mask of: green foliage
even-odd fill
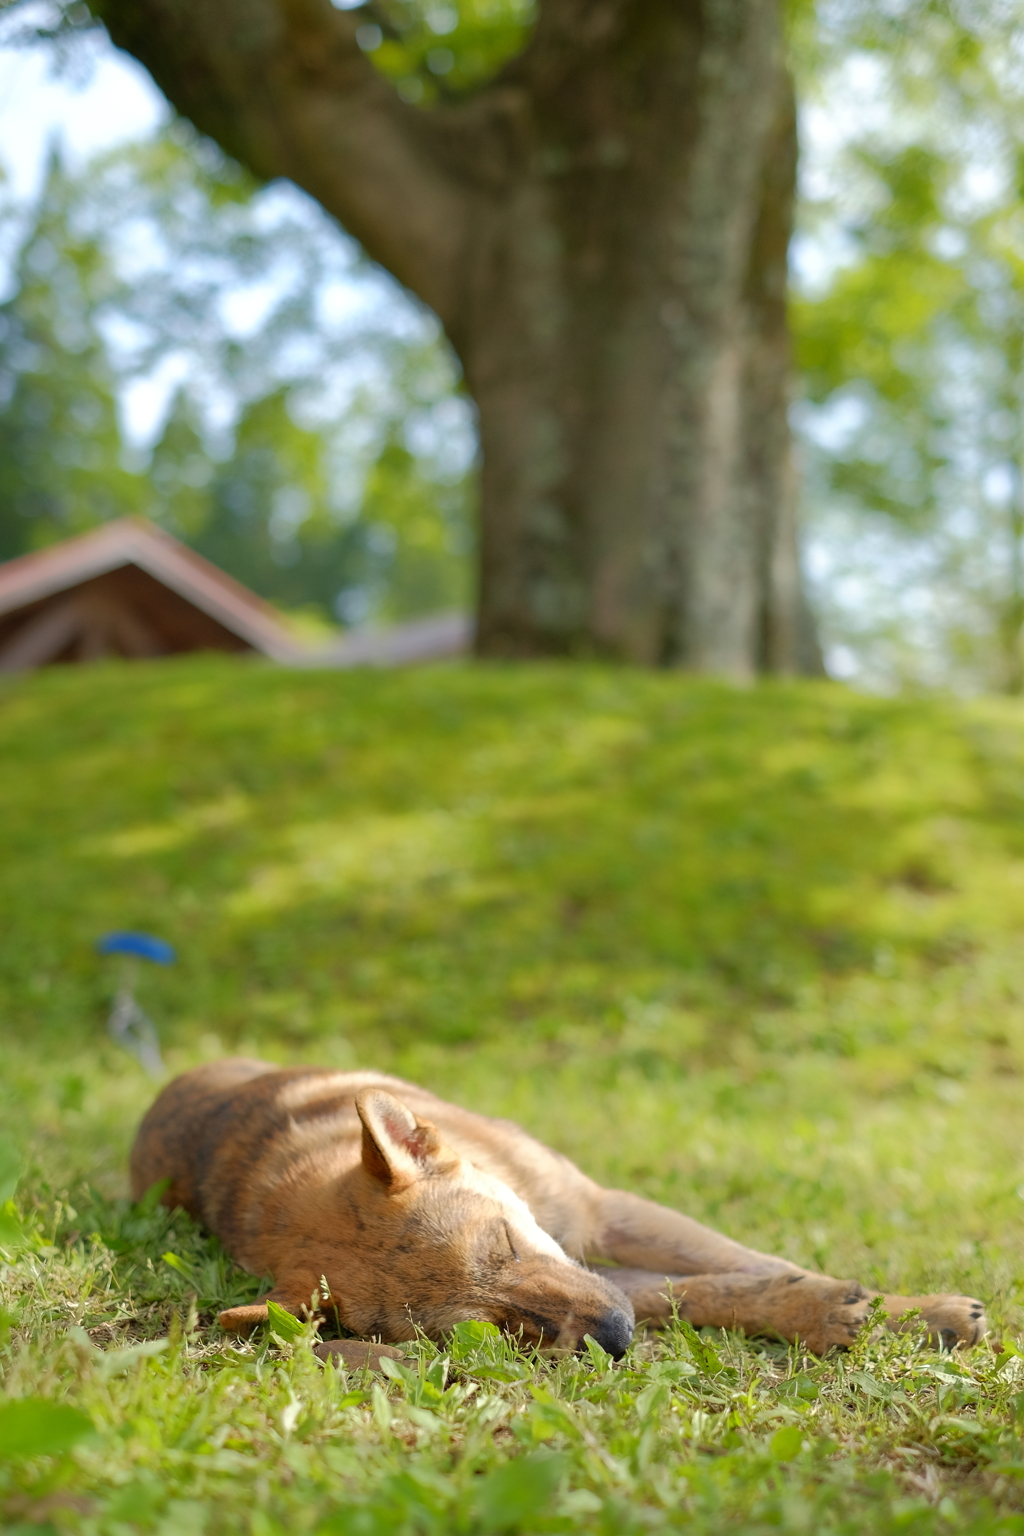
[[[303,1336],[304,1328],[302,1323],[292,1314],[286,1311],[277,1304],[271,1301],[267,1303],[268,1309],[268,1323],[270,1331],[283,1343],[291,1343]]]
[[[769,1442],[769,1453],[776,1462],[789,1462],[795,1459],[804,1448],[804,1432],[800,1424],[790,1424],[776,1431]]]
[[[189,541],[198,552],[252,588],[293,608],[308,603],[330,616],[340,589],[359,585],[366,572],[365,526],[331,516],[327,442],[322,434],[296,423],[285,392],[280,390],[247,405],[236,427],[232,456],[223,464],[211,466],[202,519]],[[168,433],[178,427],[173,417],[154,455],[162,465],[170,456]],[[186,466],[195,462],[193,446],[186,444]],[[183,473],[178,480],[183,489],[189,484]]]
[[[17,294],[0,307],[0,559],[10,558],[23,550],[77,532],[109,518],[140,510],[145,497],[141,481],[123,468],[115,399],[116,381],[105,352],[96,319],[110,292],[112,274],[95,239],[77,234],[69,222],[76,186],[57,161],[52,159],[34,225],[20,249],[15,275]]]
[[[93,1432],[92,1420],[81,1411],[65,1404],[34,1398],[23,1398],[0,1405],[0,1459],[60,1455]]]
[[[405,100],[425,104],[454,99],[488,81],[506,61],[522,50],[535,18],[535,0],[373,0],[359,9],[368,17],[360,38],[383,74],[392,79]]]
[[[567,1458],[543,1450],[530,1452],[483,1475],[473,1491],[474,1513],[483,1530],[502,1532],[522,1529],[526,1523],[535,1521],[550,1502],[564,1476]]]
[[[358,258],[350,243],[309,206],[275,188],[262,197],[237,167],[180,123],[154,139],[99,158],[75,177],[54,160],[19,254],[14,295],[0,310],[0,559],[129,512],[145,513],[261,594],[291,608],[314,610],[322,619],[404,616],[468,603],[473,475],[465,412],[456,399],[457,374],[432,321],[409,313],[397,329],[379,315],[334,327],[322,313],[342,279],[358,292]],[[115,401],[166,366],[186,371],[149,460],[122,440]],[[263,314],[241,334],[229,319],[232,303],[255,291]],[[210,424],[233,406],[236,420],[230,434]]]
[[[444,668],[399,674],[294,674],[223,657],[166,662],[51,671],[7,684],[0,698],[3,1072],[0,1121],[11,1138],[1,1195],[21,1168],[17,1243],[0,1236],[0,1365],[6,1402],[70,1409],[94,1428],[74,1446],[0,1461],[0,1520],[80,1536],[191,1532],[415,1533],[721,1531],[1011,1533],[1023,1530],[1024,1262],[1020,1112],[1024,1003],[1020,975],[1023,721],[1014,703],[870,700],[824,684],[749,689],[590,667]],[[112,925],[150,928],[176,942],[180,962],[139,980],[173,1071],[228,1050],[397,1071],[478,1109],[515,1118],[603,1180],[673,1204],[757,1247],[894,1290],[959,1289],[985,1297],[1000,1346],[950,1358],[888,1333],[829,1360],[684,1326],[639,1341],[619,1366],[595,1346],[576,1359],[522,1354],[490,1324],[463,1322],[440,1348],[421,1342],[378,1377],[321,1366],[305,1326],[279,1319],[244,1342],[221,1334],[215,1312],[254,1301],[267,1281],[243,1273],[180,1212],[124,1200],[126,1149],[154,1087],[104,1033],[114,976],[91,943]]]
[[[943,472],[949,472],[962,445],[957,441],[955,401],[946,397],[944,366],[957,329],[970,328],[977,312],[957,261],[941,259],[932,248],[941,223],[940,203],[951,169],[939,156],[912,145],[887,159],[863,149],[858,158],[861,169],[873,177],[883,202],[856,232],[863,259],[839,270],[825,297],[797,301],[794,307],[801,375],[809,398],[819,403],[859,389],[858,402],[864,401],[862,419],[841,452],[827,462],[830,491],[920,529],[932,526],[943,490]]]
[[[468,608],[471,602],[469,555],[473,544],[466,476],[446,481],[437,476],[429,476],[406,446],[397,422],[387,437],[366,480],[362,515],[372,527],[389,536],[389,547],[378,550],[388,575],[381,585],[381,615],[396,619],[447,609]]]
[[[1024,683],[1024,394],[1024,228],[1020,207],[1024,136],[1020,79],[1006,61],[1016,47],[1011,13],[997,3],[960,7],[924,0],[891,8],[840,0],[821,6],[813,48],[803,13],[794,20],[805,93],[826,137],[833,138],[844,110],[843,147],[832,155],[826,188],[820,165],[801,213],[805,242],[829,254],[829,270],[798,292],[793,312],[805,401],[800,417],[810,462],[806,497],[812,528],[833,554],[821,593],[827,629],[858,651],[865,676],[890,684],[907,681],[1020,690]]]
[[[191,540],[201,536],[208,516],[210,497],[209,488],[217,467],[211,460],[203,439],[202,424],[199,414],[186,393],[179,388],[175,393],[160,436],[153,448],[149,468],[149,479],[158,507],[159,523],[178,538]]]

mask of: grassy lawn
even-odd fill
[[[0,1039],[0,1371],[0,1524],[5,1531],[174,1536],[490,1532],[1024,1532],[1024,709],[1012,703],[866,699],[827,684],[770,685],[753,690],[600,668],[439,668],[396,674],[293,673],[219,658],[50,671],[0,691]],[[183,1217],[126,1203],[126,1150],[155,1087],[105,1033],[117,965],[93,952],[95,937],[113,927],[149,929],[176,944],[178,964],[139,976],[139,998],[158,1023],[170,1072],[226,1052],[394,1070],[471,1107],[513,1117],[599,1178],[680,1207],[751,1245],[889,1290],[962,1290],[986,1299],[994,1335],[973,1353],[948,1357],[891,1335],[822,1362],[771,1343],[677,1332],[640,1339],[625,1361],[527,1358],[481,1325],[465,1325],[443,1350],[422,1343],[384,1379],[323,1368],[305,1337],[228,1339],[211,1315],[259,1288]]]

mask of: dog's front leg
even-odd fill
[[[706,1326],[738,1330],[750,1335],[764,1335],[791,1342],[800,1341],[818,1355],[835,1346],[849,1347],[869,1314],[871,1295],[859,1284],[811,1274],[757,1275],[746,1273],[726,1273],[660,1277],[650,1271],[622,1268],[609,1271],[609,1277],[632,1301],[638,1323],[645,1321],[656,1326],[666,1323],[674,1311],[697,1327]]]
[[[902,1332],[925,1326],[931,1342],[947,1349],[979,1343],[988,1331],[983,1303],[975,1298],[953,1294],[940,1294],[913,1296],[883,1295],[887,1326],[895,1332]]]
[[[849,1327],[855,1334],[875,1293],[866,1291],[855,1282],[823,1277],[782,1259],[751,1250],[677,1212],[627,1192],[594,1188],[588,1207],[589,1230],[584,1244],[587,1255],[625,1266],[609,1275],[632,1298],[637,1317],[666,1320],[672,1310],[665,1298],[665,1276],[689,1290],[684,1315],[690,1317],[690,1305],[699,1308],[699,1325],[738,1327],[747,1332],[765,1332],[789,1339],[799,1336],[815,1351],[849,1341]],[[883,1296],[886,1321],[896,1332],[916,1325],[905,1320],[907,1311],[917,1311],[933,1342],[948,1348],[976,1344],[988,1330],[983,1305],[975,1298],[944,1294],[911,1297]],[[761,1291],[739,1288],[733,1283],[743,1276],[779,1279],[780,1286]],[[643,1292],[639,1300],[624,1281],[630,1270],[644,1277],[633,1282]],[[731,1323],[729,1308],[744,1298],[744,1308]],[[722,1286],[711,1284],[716,1274],[729,1284]],[[770,1302],[770,1314],[760,1314]]]
[[[798,1339],[816,1353],[850,1344],[863,1324],[878,1293],[868,1291],[856,1282],[805,1272],[771,1276],[743,1274],[668,1275],[632,1268],[608,1269],[607,1276],[631,1299],[637,1322],[664,1326],[676,1311],[695,1326],[722,1327],[794,1341]],[[909,1297],[882,1295],[884,1321],[894,1332],[924,1325],[933,1344],[946,1348],[976,1344],[985,1336],[986,1324],[982,1303],[974,1299],[950,1294]]]

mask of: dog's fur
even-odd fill
[[[412,1339],[419,1328],[435,1339],[462,1319],[486,1319],[530,1342],[575,1348],[588,1333],[618,1358],[630,1344],[635,1318],[655,1325],[668,1321],[674,1305],[690,1322],[801,1341],[816,1353],[852,1342],[868,1314],[873,1293],[741,1246],[683,1215],[632,1194],[599,1187],[564,1157],[533,1140],[515,1125],[449,1105],[420,1088],[381,1074],[301,1068],[280,1070],[259,1061],[230,1059],[197,1068],[176,1079],[161,1093],[140,1126],[131,1158],[132,1190],[137,1199],[158,1181],[169,1180],[162,1202],[186,1210],[220,1237],[230,1254],[253,1273],[273,1275],[274,1288],[260,1304],[230,1309],[219,1316],[225,1328],[245,1332],[267,1317],[268,1299],[300,1316],[313,1305],[359,1337],[394,1342]],[[976,1343],[986,1331],[982,1305],[969,1297],[883,1297],[890,1327],[918,1308],[934,1340],[948,1346]]]

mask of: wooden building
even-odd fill
[[[125,518],[48,548],[0,564],[0,672],[17,672],[52,663],[82,661],[104,657],[151,657],[195,650],[254,651],[278,661],[297,662],[307,659],[306,649],[286,630],[272,606],[157,527],[140,518]]]

